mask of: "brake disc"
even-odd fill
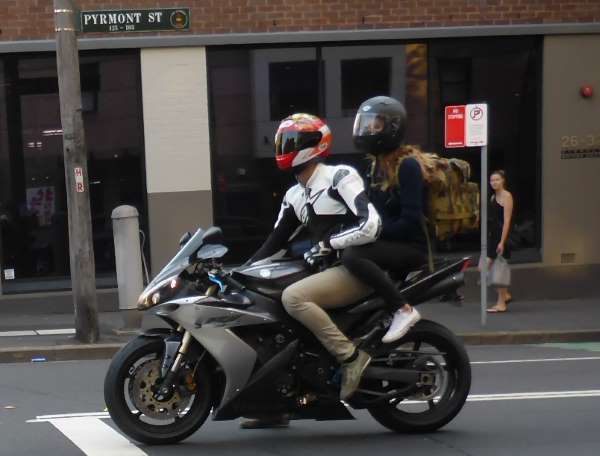
[[[168,401],[159,401],[154,398],[154,393],[153,389],[160,377],[161,367],[161,361],[156,359],[146,361],[138,366],[133,374],[129,383],[129,391],[131,399],[138,410],[148,417],[159,419],[172,419],[178,417],[188,406],[192,399],[191,396],[183,398],[177,388],[173,395]]]

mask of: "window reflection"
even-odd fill
[[[69,264],[68,231],[61,121],[55,56],[50,54],[4,56],[0,62],[0,181],[1,261],[3,269],[15,269],[15,280],[3,280],[3,292],[45,288],[69,288]],[[143,139],[138,52],[83,53],[80,62],[83,113],[89,162],[90,192],[94,246],[99,285],[113,285],[114,253],[110,213],[118,204],[133,204],[141,212],[141,226],[146,227],[145,192],[143,178]],[[43,285],[34,285],[38,280],[46,280]]]
[[[233,239],[230,259],[244,260],[270,232],[283,192],[292,180],[275,169],[272,139],[279,120],[294,110],[303,110],[325,117],[334,134],[332,162],[346,162],[364,171],[365,161],[354,150],[350,139],[356,106],[372,95],[390,95],[404,102],[409,116],[406,142],[448,158],[458,157],[469,162],[473,171],[471,181],[479,184],[480,157],[476,149],[443,149],[443,109],[445,105],[487,101],[490,107],[490,169],[505,168],[509,176],[509,186],[516,199],[515,232],[520,244],[512,259],[532,261],[539,258],[540,232],[540,146],[539,141],[541,66],[541,41],[535,37],[447,40],[431,40],[427,43],[360,45],[260,49],[242,48],[232,50],[208,49],[212,127],[213,169],[215,183],[214,206],[216,223],[224,224],[225,234]],[[439,250],[445,253],[478,252],[480,234],[475,230],[438,243]],[[299,86],[298,97],[289,88]],[[318,68],[323,69],[323,78],[318,77]],[[315,102],[316,94],[323,98]]]
[[[371,58],[367,59],[361,59],[341,60],[342,108],[345,114],[353,116],[358,108],[366,99],[383,94],[390,94],[391,58]]]

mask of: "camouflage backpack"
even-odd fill
[[[441,157],[436,154],[420,152],[425,159],[422,161],[427,168],[429,177],[428,184],[428,197],[426,217],[430,233],[438,241],[445,241],[451,239],[454,235],[478,229],[480,200],[479,188],[477,184],[469,181],[471,174],[470,164],[464,160],[454,158],[450,159]],[[371,185],[381,185],[372,183],[375,175],[376,163],[375,157],[371,157],[371,167],[369,175],[371,180]],[[419,150],[413,146],[404,146],[408,153],[405,158],[415,154]],[[403,160],[399,159],[395,166],[394,176],[398,174],[398,170]],[[380,188],[385,190],[385,186]]]
[[[457,234],[479,229],[479,218],[480,198],[479,187],[475,182],[470,182],[471,172],[470,164],[464,160],[454,158],[447,159],[434,154],[426,154],[432,159],[433,169],[430,169],[432,177],[429,187],[429,196],[428,221],[437,241],[444,241],[450,239]]]

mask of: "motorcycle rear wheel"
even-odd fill
[[[159,403],[152,398],[150,383],[156,382],[160,374],[160,367],[164,350],[163,339],[140,336],[130,342],[117,353],[111,362],[105,379],[104,388],[105,403],[111,417],[119,429],[133,439],[144,444],[155,445],[173,444],[187,438],[202,426],[209,414],[213,403],[211,383],[205,363],[199,361],[189,381],[195,388],[194,394],[182,396],[178,391],[169,402]]]
[[[443,378],[445,385],[432,387],[431,396],[423,393],[397,401],[393,400],[367,408],[375,420],[390,430],[401,433],[423,433],[432,432],[448,424],[460,411],[463,407],[469,394],[471,382],[471,368],[468,355],[462,343],[450,330],[432,321],[422,320],[403,338],[394,344],[390,344],[387,354],[397,353],[401,355],[407,351],[422,352],[424,344],[433,347],[432,354],[437,350],[439,362],[435,360],[436,356],[432,356],[428,364],[432,370],[438,372],[438,376]],[[407,409],[414,408],[419,409],[418,404],[423,404],[426,410],[414,412],[400,409],[402,405]],[[373,386],[383,389],[384,385],[381,381],[379,385],[369,385],[371,390]],[[391,386],[385,385],[389,391]],[[378,355],[378,360],[383,357]]]

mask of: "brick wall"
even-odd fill
[[[192,21],[190,33],[198,34],[211,33],[260,32],[388,28],[523,24],[583,22],[600,22],[600,0],[181,0],[181,2],[148,0],[117,1],[113,0],[74,0],[79,9],[112,9],[188,6],[192,8]],[[53,38],[52,0],[0,0],[0,41]]]

